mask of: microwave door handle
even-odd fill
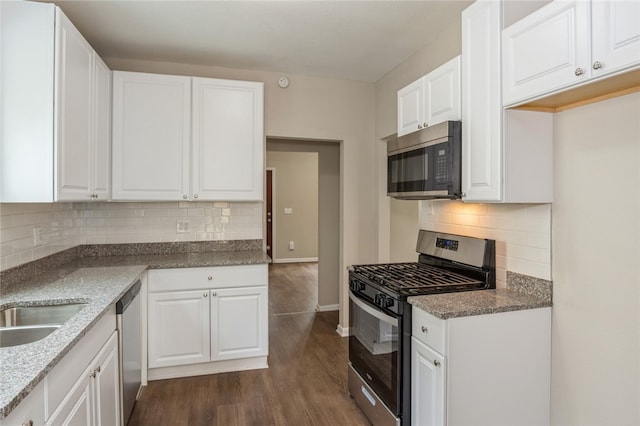
[[[352,302],[367,313],[380,320],[390,324],[395,327],[398,327],[398,319],[385,314],[377,309],[370,306],[370,305],[354,296],[353,293],[349,292],[349,296]]]

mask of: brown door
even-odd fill
[[[272,251],[272,224],[273,226],[272,217],[272,184],[273,186],[272,177],[272,170],[267,170],[266,173],[266,225],[267,229],[266,236],[267,240],[266,243],[266,247],[267,255],[273,260]]]

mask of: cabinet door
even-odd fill
[[[267,287],[254,287],[252,288],[244,288],[215,290],[211,290],[211,361],[261,356],[266,356],[268,352],[268,292]]]
[[[499,201],[502,197],[502,111],[500,95],[500,50],[501,4],[498,2],[490,1],[478,1],[463,11],[462,16],[462,146],[462,186],[464,201]]]
[[[424,115],[424,80],[421,78],[399,90],[397,96],[398,109],[397,113],[398,119],[398,136],[402,136],[406,134],[414,132],[422,128]]]
[[[117,200],[180,200],[189,198],[190,106],[190,77],[115,71],[113,75],[113,159],[112,174],[113,178],[112,199]]]
[[[456,57],[428,74],[424,77],[425,121],[428,127],[449,120],[460,120],[460,56]]]
[[[112,336],[97,356],[93,365],[95,377],[94,384],[94,404],[95,426],[115,426],[120,425],[121,421],[120,412],[120,386],[119,367],[118,336],[116,331]]]
[[[592,1],[592,72],[594,77],[621,70],[628,67],[640,64],[640,1],[615,0],[611,1]]]
[[[45,425],[52,426],[86,426],[94,424],[92,405],[92,394],[93,370],[91,365],[87,370],[84,371],[80,378],[75,384],[67,396],[56,410],[47,421]]]
[[[148,300],[148,362],[149,368],[163,367],[206,362],[210,360],[209,296],[209,291],[190,291],[159,293],[150,293]]]
[[[111,108],[112,104],[111,71],[94,51],[94,101],[93,150],[92,157],[93,182],[92,189],[96,199],[104,201],[110,199],[111,185]]]
[[[193,146],[192,169],[193,198],[200,200],[262,200],[264,167],[263,90],[263,83],[199,78],[193,78]]]
[[[445,381],[446,359],[412,336],[411,371],[412,376],[411,387],[411,415],[412,425],[427,426],[445,426],[446,385]]]
[[[60,9],[56,9],[56,75],[55,90],[56,94],[55,121],[55,146],[57,161],[55,165],[57,200],[75,200],[86,201],[90,199],[91,189],[91,145],[92,135],[93,51],[91,47]]]
[[[505,105],[537,97],[586,80],[590,77],[590,2],[579,0],[552,2],[512,25],[503,31],[503,100]]]

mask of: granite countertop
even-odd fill
[[[408,298],[409,303],[441,319],[480,315],[521,310],[548,307],[552,306],[551,300],[512,290],[502,289],[495,289],[431,295],[421,296],[416,296]]]
[[[268,263],[269,259],[262,250],[237,250],[235,251],[191,252],[156,254],[109,255],[94,257],[79,257],[60,265],[54,266],[39,275],[25,279],[16,279],[21,274],[15,274],[13,282],[3,282],[0,298],[0,309],[16,306],[72,303],[85,302],[89,304],[49,336],[33,343],[0,349],[0,419],[5,418],[42,380],[108,310],[133,284],[146,269],[181,268],[256,264]]]

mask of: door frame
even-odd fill
[[[267,170],[272,172],[271,190],[272,222],[271,254],[272,253],[271,261],[273,264],[276,258],[277,258],[276,253],[276,210],[276,167],[265,167],[265,189],[266,187],[266,182]],[[265,239],[266,241],[266,227],[268,226],[266,222],[266,198],[265,200],[265,211],[264,215],[265,227]],[[266,189],[265,191],[265,198],[266,196]],[[265,241],[265,247],[267,242]]]

